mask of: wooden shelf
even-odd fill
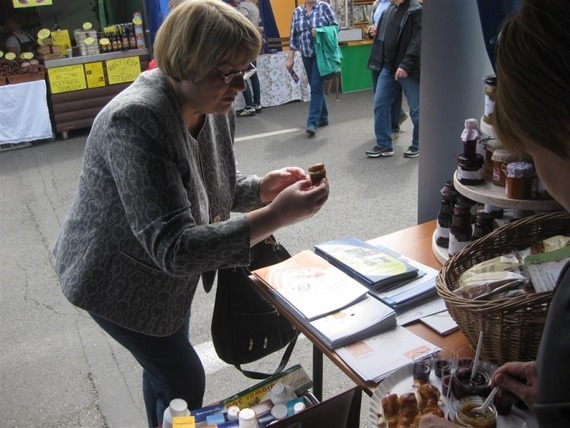
[[[457,178],[457,173],[455,172],[453,178],[454,186],[457,191],[468,198],[480,203],[501,208],[508,208],[516,210],[541,211],[554,211],[562,209],[561,205],[555,200],[524,200],[510,199],[506,197],[505,191],[504,187],[497,186],[487,180],[482,185],[474,186],[463,185]]]

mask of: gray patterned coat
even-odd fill
[[[233,147],[236,114],[208,115],[197,139],[193,138],[184,125],[180,111],[161,71],[154,70],[141,74],[132,85],[112,100],[97,116],[87,141],[78,189],[55,247],[56,268],[64,295],[75,305],[130,329],[151,335],[164,336],[176,331],[187,316],[201,273],[224,267],[247,265],[249,261],[249,224],[243,216],[230,218],[230,211],[245,212],[262,205],[259,196],[259,177],[242,175],[236,168]]]

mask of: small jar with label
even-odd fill
[[[458,181],[465,185],[480,185],[484,183],[483,155],[475,154],[472,156],[467,156],[464,154],[458,155],[457,176]]]
[[[485,158],[484,162],[485,168],[485,174],[492,177],[493,171],[493,165],[492,156],[495,150],[504,148],[502,144],[499,140],[495,139],[490,139],[484,142],[485,148]]]
[[[492,116],[494,111],[496,94],[497,83],[497,79],[495,75],[489,75],[485,80],[485,103],[483,121],[492,126],[493,122]]]
[[[505,187],[506,181],[506,168],[509,163],[514,162],[520,161],[520,157],[514,154],[506,149],[497,149],[493,152],[492,159],[493,163],[493,167],[492,180],[493,184],[501,187]]]
[[[470,242],[472,237],[471,212],[471,204],[460,202],[455,205],[450,230],[448,252],[449,256],[452,256],[465,247]]]
[[[506,181],[505,190],[507,198],[512,199],[530,199],[532,191],[532,180],[534,169],[532,164],[525,162],[512,162],[507,165],[506,172]]]
[[[478,123],[476,119],[470,118],[472,119],[466,119],[464,125],[464,129],[461,135],[461,138],[463,142],[463,155],[469,158],[474,157],[477,152],[477,146],[482,134],[478,127]]]

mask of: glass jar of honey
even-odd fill
[[[495,139],[489,139],[484,142],[485,152],[485,158],[484,162],[485,172],[486,175],[491,176],[493,172],[493,165],[492,156],[495,150],[503,148],[502,144],[499,140]]]
[[[477,396],[468,396],[460,399],[455,417],[455,422],[460,425],[465,427],[480,428],[496,428],[497,424],[497,413],[493,404],[489,405],[483,414],[477,413],[472,411],[473,409],[482,405],[484,401],[484,398]]]
[[[534,169],[532,164],[525,162],[512,162],[507,165],[506,172],[505,190],[507,198],[512,199],[531,199],[533,174]]]
[[[506,168],[509,163],[514,162],[520,161],[520,156],[514,154],[506,149],[496,149],[492,155],[493,168],[492,179],[493,184],[501,187],[505,187],[506,183]]]

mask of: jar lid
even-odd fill
[[[465,156],[464,154],[460,154],[458,157],[458,163],[460,166],[467,167],[482,167],[483,163],[483,156],[480,154],[475,154],[475,156]]]
[[[520,178],[528,176],[533,172],[533,165],[529,163],[525,162],[510,162],[507,166],[506,176],[512,178]]]
[[[495,161],[511,163],[509,162],[515,162],[520,160],[520,156],[517,155],[513,153],[506,149],[496,149],[493,153],[491,160]]]

